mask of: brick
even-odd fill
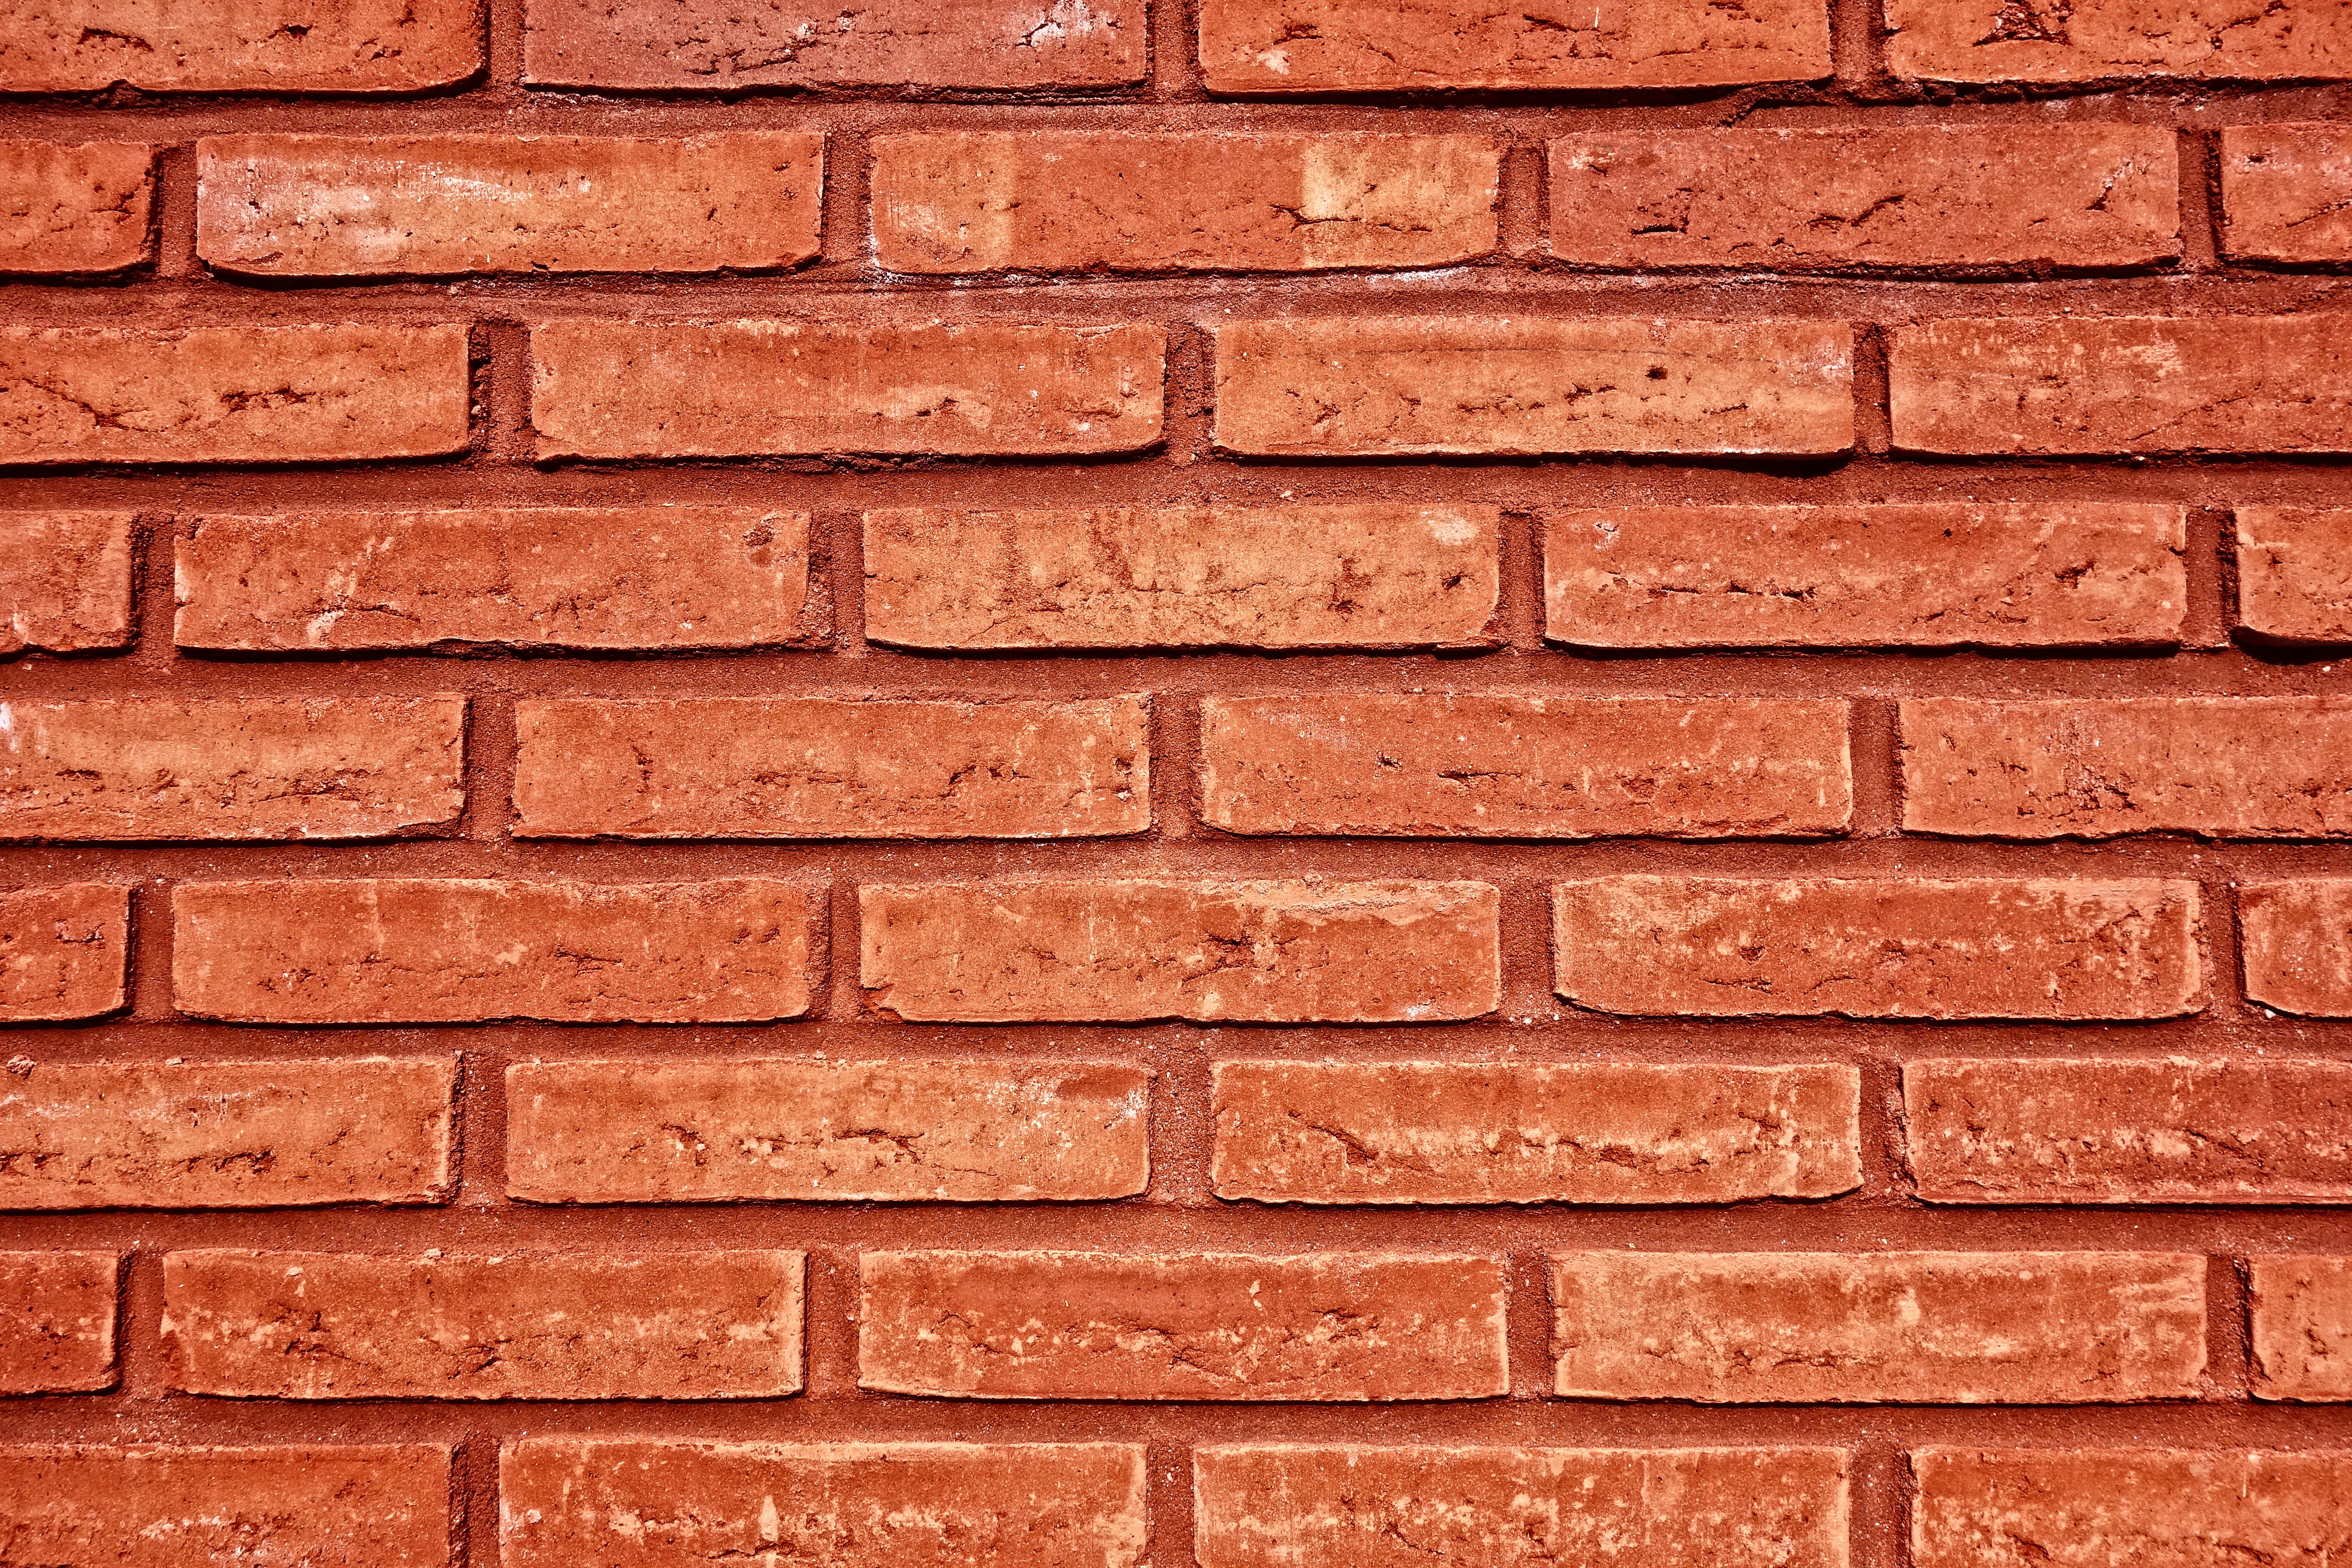
[[[58,1446],[0,1447],[0,1515],[11,1522],[11,1549],[27,1561],[69,1568],[203,1568],[231,1562],[273,1568],[445,1568],[451,1563],[451,1454],[443,1445],[287,1445],[266,1447]]]
[[[0,891],[0,1023],[74,1022],[116,1011],[125,1005],[129,931],[129,889],[116,885],[83,883]]]
[[[373,137],[302,134],[211,136],[198,141],[197,254],[213,267],[235,274],[288,278],[558,272],[697,272],[789,268],[818,254],[824,136],[810,132],[740,132],[668,140],[441,133]]]
[[[2312,1017],[2352,1017],[2352,879],[2314,879],[2240,883],[2237,897],[2245,997],[2251,1002],[2281,1012]]]
[[[0,658],[33,648],[62,652],[122,648],[131,643],[131,512],[28,511],[0,514]]]
[[[1852,331],[1843,322],[1397,317],[1232,321],[1216,327],[1215,442],[1225,450],[1248,456],[1497,455],[1581,452],[1827,455],[1853,447]]]
[[[1924,453],[2049,455],[2197,452],[2335,453],[2352,449],[2351,316],[2315,312],[2283,316],[1951,319],[1890,328],[1889,378],[1895,447]]]
[[[749,507],[653,506],[389,512],[299,511],[280,516],[205,516],[178,544],[175,640],[181,647],[231,651],[354,651],[478,644],[521,648],[646,649],[743,648],[807,642],[809,514]]]
[[[14,92],[90,92],[121,83],[155,92],[320,92],[347,94],[404,92],[459,82],[479,71],[484,58],[478,0],[76,0],[19,7],[0,20],[0,90]]]
[[[855,453],[952,456],[1080,454],[1139,450],[1160,440],[1165,332],[1158,327],[1022,325],[984,321],[852,324],[798,320],[722,321],[562,321],[534,327],[532,413],[540,456],[608,458]]]
[[[2158,698],[1997,702],[1963,699],[1904,700],[1899,705],[1904,828],[1913,832],[2016,839],[2088,838],[2168,831],[2242,838],[2332,838],[2352,834],[2352,802],[2342,798],[2341,778],[2352,768],[2352,700],[2314,698]]]
[[[1098,1252],[917,1252],[863,1254],[858,1334],[859,1386],[871,1390],[974,1398],[1342,1402],[1486,1398],[1507,1392],[1504,1317],[1509,1290],[1501,1258],[1322,1251],[1285,1256],[1230,1254],[1122,1256]]]
[[[2352,1142],[2340,1131],[2352,1121],[2352,1065],[2315,1060],[2067,1058],[2063,1059],[1913,1060],[1904,1067],[1904,1103],[1910,1162],[1919,1195],[1929,1202],[1964,1204],[2352,1203]]]
[[[1077,134],[972,132],[880,136],[872,141],[875,257],[883,269],[902,274],[966,274],[982,272],[1276,270],[1437,267],[1486,255],[1496,247],[1500,149],[1486,137],[1441,135],[1164,133],[1095,132]]]
[[[1140,1444],[913,1442],[814,1444],[690,1442],[541,1437],[508,1443],[500,1453],[501,1568],[567,1568],[588,1561],[612,1568],[667,1568],[682,1561],[740,1558],[818,1563],[853,1568],[1135,1568],[1146,1546],[1145,1449]]]
[[[2198,889],[2193,881],[2090,879],[1729,879],[1628,875],[1560,883],[1556,889],[1554,945],[1559,994],[1582,1006],[1618,1014],[1945,1018],[2130,1019],[2181,1016],[2205,1006]]]
[[[0,203],[0,273],[93,275],[118,271],[142,264],[152,258],[152,145],[116,142],[63,143],[27,140],[0,141],[0,188],[9,193]]]
[[[172,1360],[171,1386],[183,1392],[292,1399],[729,1399],[782,1396],[801,1390],[803,1254],[785,1251],[697,1251],[410,1258],[338,1253],[210,1249],[165,1256],[163,1334]]]
[[[115,1385],[119,1259],[111,1251],[0,1252],[0,1394],[97,1391]],[[12,1559],[18,1542],[11,1538]]]
[[[2234,259],[2306,265],[2352,259],[2352,131],[2325,121],[2228,127],[2220,135],[2220,169],[2223,215],[2221,240],[2223,254]],[[2352,58],[2352,35],[2347,35],[2347,58]]]
[[[1571,263],[1612,268],[1738,268],[1748,269],[2116,268],[2158,264],[2179,255],[2177,139],[2168,128],[2114,123],[2073,125],[1902,125],[1778,130],[1723,129],[1586,134],[1550,141],[1548,151],[1550,254]]]
[[[2235,514],[2238,626],[2255,639],[2289,644],[2328,644],[2352,642],[2352,509],[2288,508],[2240,508]]]
[[[1478,1017],[1499,1005],[1498,890],[1478,882],[1185,881],[1140,879],[945,883],[861,887],[861,980],[874,1009],[910,1022],[1129,1021],[1343,1022],[1436,1021]]]
[[[514,792],[519,837],[1051,838],[1140,833],[1150,826],[1149,698],[1122,697],[1068,702],[1020,700],[947,701],[810,698],[525,701],[516,706],[519,745]]]
[[[467,331],[462,326],[194,327],[173,331],[0,328],[0,462],[18,464],[338,461],[445,455],[467,445],[470,380]]]
[[[1586,1062],[1550,1064],[1418,1062],[1228,1061],[1213,1064],[1213,1189],[1223,1199],[1318,1204],[1685,1204],[1832,1196],[1861,1185],[1857,1070],[1847,1067]]]
[[[1003,89],[1114,88],[1141,82],[1148,72],[1146,0],[975,0],[945,8],[929,0],[866,0],[854,10],[779,0],[753,8],[717,0],[684,0],[656,8],[614,4],[614,0],[528,0],[523,79],[536,85],[732,92],[758,87]]]
[[[811,895],[793,883],[746,879],[693,883],[616,884],[414,879],[315,879],[184,883],[174,889],[173,989],[178,1008],[197,1016],[236,1021],[307,1024],[468,1023],[518,1017],[565,1022],[762,1022],[802,1016],[809,1007]]]
[[[2252,9],[2230,0],[2188,0],[2157,8],[2137,0],[1885,0],[1887,64],[1896,76],[1933,81],[2062,84],[2177,78],[2248,81],[2352,77],[2352,21],[2330,0],[2271,0]]]
[[[1919,1568],[2210,1568],[2248,1561],[2286,1568],[2325,1568],[2352,1534],[2352,1454],[2325,1451],[2179,1450],[2140,1447],[2122,1449],[1920,1449],[1909,1456],[1916,1488],[1912,1507],[1910,1561]]]
[[[1562,838],[1644,835],[1691,838],[1843,833],[1853,816],[1845,702],[1737,700],[1705,701],[1421,692],[1204,699],[1201,710],[1202,819],[1230,833]]]
[[[955,1060],[829,1061],[730,1059],[530,1062],[508,1068],[506,1179],[509,1196],[535,1203],[646,1203],[784,1200],[979,1202],[1107,1199],[1141,1194],[1149,1180],[1148,1120],[1152,1074],[1118,1064]]]
[[[1547,0],[1504,9],[1456,0],[1436,0],[1407,9],[1373,0],[1202,0],[1199,50],[1206,84],[1212,92],[1262,94],[1423,91],[1455,89],[1590,90],[1687,88],[1818,79],[1831,74],[1827,8],[1820,0],[1763,0],[1732,8],[1696,0],[1602,0],[1599,5]]]
[[[2201,1255],[2116,1252],[1653,1253],[1592,1251],[1556,1254],[1550,1261],[1559,1395],[1610,1400],[1672,1399],[1705,1404],[2102,1404],[2194,1397],[2205,1362],[2205,1259]]]
[[[887,509],[865,513],[866,638],[909,647],[992,649],[1235,647],[1259,648],[1481,648],[1499,646],[1499,511],[1493,507],[1370,504],[1344,506],[1108,508],[1074,510],[955,511],[938,509]]]
[[[74,840],[371,838],[454,828],[463,809],[464,697],[152,700],[1,704],[10,744],[0,763],[0,838]]]
[[[453,1195],[452,1118],[455,1059],[436,1058],[89,1063],[22,1062],[0,1080],[0,1209],[285,1207],[351,1203],[437,1204]]]
[[[1814,506],[1614,507],[1556,511],[1548,520],[1545,565],[1548,638],[1580,647],[1673,649],[1867,647],[2157,647],[2179,642],[2187,602],[2184,508],[2074,501],[2059,505],[1912,503]]]
[[[2251,1341],[2256,1373],[2253,1393],[2262,1399],[2319,1402],[2352,1401],[2352,1258],[2261,1255],[2250,1259]]]
[[[1239,1444],[1197,1447],[1193,1453],[1196,1552],[1202,1568],[1399,1568],[1435,1562],[1499,1565],[1573,1563],[1616,1568],[1675,1568],[1698,1562],[1727,1568],[1846,1568],[1849,1503],[1846,1455],[1832,1448],[1609,1448]]]

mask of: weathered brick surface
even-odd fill
[[[310,1060],[81,1063],[22,1061],[0,1079],[0,1209],[198,1208],[443,1202],[454,1192],[452,1101],[457,1065],[447,1058]]]
[[[1349,834],[1567,838],[1643,835],[1694,838],[1841,833],[1849,824],[1853,802],[1843,701],[1717,700],[1407,693],[1207,699],[1201,709],[1202,817],[1216,827],[1241,834]]]
[[[2189,0],[2158,8],[2130,0],[1885,0],[1888,66],[1897,75],[1932,81],[2071,84],[2168,78],[2252,80],[2352,78],[2352,21],[2330,0],[2272,0],[2254,9],[2226,0]]]
[[[1404,316],[1245,321],[1215,326],[1215,443],[1228,452],[1265,456],[1502,455],[1580,452],[1828,455],[1853,445],[1852,331],[1843,322],[1650,321]]]
[[[2251,1262],[2252,1345],[2257,1376],[2254,1390],[2258,1397],[2275,1400],[2352,1402],[2352,1258],[2270,1255],[2255,1257]]]
[[[156,92],[320,92],[346,94],[405,92],[457,82],[478,72],[484,58],[478,0],[75,0],[16,7],[0,21],[0,90],[17,92],[90,92],[120,83]]]
[[[1487,506],[1376,504],[1348,506],[1217,506],[967,512],[908,508],[865,514],[866,637],[874,642],[921,648],[1003,649],[1239,647],[1259,648],[1481,648],[1497,644],[1499,512]]]
[[[1139,1400],[1370,1401],[1481,1398],[1507,1392],[1505,1316],[1508,1289],[1503,1260],[1486,1257],[1318,1252],[1286,1256],[1227,1254],[1126,1256],[1096,1252],[924,1252],[863,1254],[858,1331],[859,1385],[871,1390],[986,1399],[1109,1398]]]
[[[875,1009],[908,1021],[1130,1021],[1160,1018],[1254,1022],[1440,1021],[1490,1013],[1499,1003],[1498,892],[1481,882],[1217,882],[1138,879],[862,886],[861,981]]]
[[[119,271],[147,260],[152,254],[151,224],[154,146],[141,142],[67,142],[6,139],[0,145],[0,272],[32,274],[99,274]]]
[[[961,132],[881,136],[872,142],[876,258],[886,270],[913,275],[1001,271],[1150,271],[1436,267],[1485,255],[1496,247],[1500,149],[1489,139],[1467,136],[1095,132],[1085,134]]]
[[[1952,124],[1795,130],[1707,130],[1582,134],[1551,141],[1547,147],[1551,254],[1566,261],[1605,268],[2114,268],[2151,265],[2179,254],[2178,150],[2169,129],[2119,124],[2032,127]]]
[[[1545,550],[1547,637],[1566,645],[1606,648],[1913,647],[2084,647],[2160,646],[2179,640],[2187,605],[2185,512],[2179,507],[2071,501],[2057,505],[1927,503],[1830,506],[1594,508],[1555,512],[1549,517]]]
[[[8,748],[0,757],[0,838],[62,840],[367,838],[452,827],[463,808],[464,697],[416,699],[153,700],[9,705]]]
[[[2221,133],[2219,154],[2223,208],[2221,237],[2224,253],[2235,258],[2303,264],[2352,260],[2352,132],[2323,121],[2229,127]]]
[[[2238,886],[2237,897],[2245,994],[2250,1001],[2281,1012],[2315,1017],[2352,1017],[2352,879],[2321,879],[2293,881],[2248,881]]]
[[[0,1251],[0,1394],[95,1391],[115,1385],[119,1259],[111,1251]]]
[[[696,272],[788,268],[814,255],[819,246],[824,137],[807,132],[745,132],[668,140],[469,134],[357,136],[255,134],[207,137],[198,142],[197,254],[226,272],[288,278],[520,272]]]
[[[402,879],[184,883],[173,890],[173,982],[176,1005],[194,1016],[236,1021],[322,1024],[478,1022],[510,1017],[571,1022],[761,1022],[800,1016],[808,1006],[811,901],[806,889],[785,882],[755,879],[640,884]]]
[[[1264,1445],[1202,1446],[1192,1456],[1195,1529],[1201,1568],[1398,1568],[1434,1561],[1504,1564],[1574,1562],[1619,1568],[1661,1568],[1698,1562],[1735,1568],[1846,1568],[1849,1507],[1846,1454],[1832,1448],[1622,1448]]]
[[[1117,1064],[926,1060],[840,1062],[761,1059],[546,1061],[508,1068],[507,1184],[510,1196],[539,1203],[644,1203],[778,1200],[987,1202],[1114,1198],[1141,1193],[1149,1178],[1148,1117],[1152,1074]]]
[[[1319,1204],[1559,1203],[1686,1204],[1832,1196],[1861,1185],[1857,1071],[1846,1067],[1584,1062],[1542,1065],[1425,1062],[1224,1061],[1213,1065],[1213,1186],[1221,1198]]]
[[[2265,508],[2243,507],[2235,513],[2238,624],[2248,633],[2271,642],[2323,644],[2352,641],[2352,510],[2291,507]]]
[[[163,1332],[175,1388],[193,1393],[296,1399],[730,1399],[789,1395],[802,1388],[803,1254],[784,1251],[681,1251],[632,1255],[603,1247],[584,1257],[523,1254],[411,1258],[344,1253],[208,1250],[173,1252],[163,1258]]]
[[[1559,1394],[1597,1399],[1671,1399],[1706,1403],[2104,1404],[2194,1396],[2205,1362],[2205,1258],[2194,1255],[2093,1252],[1680,1253],[1616,1251],[1556,1254],[1551,1275]]]
[[[964,702],[814,698],[527,701],[517,705],[516,830],[520,837],[1071,837],[1138,833],[1150,826],[1149,699],[1126,697],[1072,702],[1018,700]]]
[[[1713,1016],[1772,1015],[1925,1018],[2126,1019],[2174,1017],[2204,1005],[2198,886],[2189,881],[1991,879],[1960,880],[1692,878],[1634,874],[1560,883],[1554,893],[1559,993],[1583,1006],[1617,1014]]]
[[[545,323],[533,329],[532,416],[541,457],[625,458],[815,454],[1075,455],[1139,450],[1160,439],[1164,331],[1153,325],[1075,327],[935,321],[860,325],[808,321],[656,321],[578,320]]]
[[[0,514],[0,658],[31,647],[57,652],[120,648],[131,640],[131,513],[116,511],[28,511]]]
[[[204,516],[177,545],[175,641],[183,647],[230,651],[359,651],[468,644],[592,649],[741,648],[806,641],[809,516],[756,507],[650,506],[383,512],[300,510],[280,516]]]
[[[129,952],[129,896],[125,887],[98,883],[79,883],[0,891],[0,1022],[17,1023],[82,1020],[114,1011],[124,1005]]]
[[[1916,1059],[1904,1066],[1904,1109],[1910,1165],[1921,1197],[1957,1204],[2347,1203],[2352,1195],[2352,1065],[2318,1060],[2085,1058],[2078,1059]]]

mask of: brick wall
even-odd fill
[[[0,17],[0,1558],[38,1565],[660,1568],[703,1563],[1315,1568],[1553,1563],[1836,1568],[2323,1564],[2352,1545],[2352,712],[2335,663],[2352,645],[2352,12],[2336,0],[872,0],[853,9],[673,0],[31,0]]]

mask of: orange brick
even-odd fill
[[[0,272],[33,274],[103,274],[145,263],[152,256],[152,145],[139,142],[97,142],[79,143],[0,140],[0,181],[10,195],[0,205]]]
[[[402,93],[458,82],[479,71],[484,57],[478,0],[78,0],[19,7],[0,19],[0,91],[87,93],[120,83],[156,92]]]
[[[2352,509],[2284,508],[2239,508],[2235,515],[2238,624],[2257,639],[2289,644],[2330,644],[2352,641]]]
[[[2245,994],[2250,1002],[2281,1012],[2312,1017],[2352,1017],[2352,879],[2319,879],[2241,883],[2237,893]]]
[[[2323,121],[2231,127],[2221,132],[2220,164],[2223,208],[2221,251],[2231,258],[2300,264],[2352,260],[2352,135],[2343,127]]]
[[[1888,66],[1897,76],[1937,82],[2074,84],[2169,78],[2255,80],[2352,78],[2352,20],[2331,0],[2269,0],[2254,10],[2230,0],[2185,0],[2158,8],[2133,0],[1885,0]]]
[[[0,891],[0,1023],[70,1022],[100,1016],[125,1005],[129,931],[129,890],[117,885],[82,883]]]
[[[2259,1399],[2312,1402],[2352,1402],[2352,1258],[2260,1255],[2250,1260],[2251,1341],[2257,1374],[2253,1391]]]
[[[124,647],[131,642],[131,512],[28,511],[0,514],[0,656],[14,655],[28,647],[68,652]]]
[[[116,1382],[116,1327],[120,1260],[112,1251],[0,1252],[0,1394],[86,1392],[112,1388]],[[19,1542],[12,1536],[11,1552]]]

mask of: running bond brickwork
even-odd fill
[[[875,1568],[2214,1568],[2352,1561],[2352,10],[2337,0],[25,0],[0,16],[0,1553],[44,1568],[695,1568],[721,1561]]]

